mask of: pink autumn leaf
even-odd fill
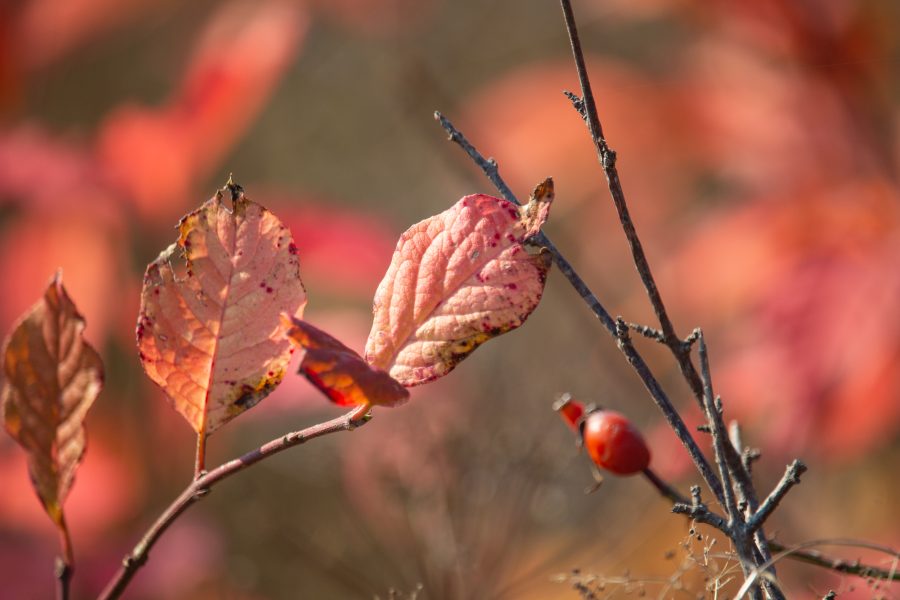
[[[230,193],[234,209],[225,206],[222,191],[180,221],[180,238],[148,266],[145,276],[137,333],[141,361],[148,376],[164,389],[171,402],[200,436],[208,434],[260,401],[281,382],[292,351],[279,318],[282,312],[300,317],[307,299],[300,277],[299,263],[290,233],[272,213],[245,198],[241,188],[230,183],[225,190]],[[182,254],[186,260],[184,277],[175,273]]]
[[[538,233],[548,214],[553,195],[553,182],[549,178],[536,188],[528,205],[519,207],[505,200],[481,194],[465,196],[448,210],[415,225],[402,234],[387,272],[375,294],[373,326],[366,347],[366,360],[375,367],[386,370],[403,385],[413,386],[436,379],[446,374],[485,341],[520,326],[540,301],[550,261],[547,253],[532,254],[525,250],[524,242]]]

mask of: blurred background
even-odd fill
[[[107,385],[87,419],[89,447],[66,507],[76,553],[75,597],[94,597],[126,552],[192,476],[194,433],[141,372],[133,339],[143,270],[176,236],[174,225],[233,175],[249,194],[289,223],[300,252],[310,320],[361,351],[371,320],[371,299],[400,231],[472,192],[495,192],[432,120],[434,109],[443,111],[486,155],[493,156],[520,199],[546,175],[556,178],[557,199],[546,230],[614,315],[653,324],[585,128],[561,92],[578,89],[558,3],[505,0],[196,0],[6,0],[0,8],[0,335],[38,298],[57,267],[107,365]],[[812,467],[768,526],[784,544],[838,536],[900,546],[900,36],[900,5],[882,0],[760,0],[750,3],[690,0],[582,0],[575,3],[599,109],[639,231],[680,334],[702,325],[709,340],[714,381],[729,417],[741,419],[748,444],[764,449],[755,475],[765,495],[794,456]],[[442,381],[415,390],[411,404],[377,412],[367,427],[286,452],[224,483],[167,531],[126,595],[131,598],[384,598],[418,593],[418,598],[579,598],[565,573],[614,576],[605,593],[643,590],[664,597],[702,597],[705,578],[726,580],[734,564],[704,556],[705,545],[640,478],[612,479],[591,495],[588,462],[549,405],[560,391],[622,411],[648,433],[656,469],[685,490],[698,478],[614,344],[561,276],[551,273],[543,302],[524,327],[487,344]],[[30,488],[22,451],[0,434],[0,599],[50,598],[56,535]],[[209,464],[216,464],[283,433],[340,414],[299,377],[291,377],[276,393],[211,438]],[[792,597],[897,598],[900,591],[785,561],[779,568]],[[637,342],[690,423],[700,420],[671,358],[641,339]],[[838,555],[883,564],[885,557],[854,549],[824,548]]]

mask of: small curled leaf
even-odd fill
[[[280,320],[281,312],[301,316],[307,299],[300,277],[299,260],[290,232],[271,212],[246,198],[241,188],[229,182],[226,191],[230,192],[233,209],[226,207],[221,191],[179,222],[180,238],[148,266],[145,276],[139,319],[136,332],[141,361],[147,375],[163,389],[175,407],[200,436],[206,435],[259,402],[281,382],[292,351]],[[175,271],[184,268],[184,277]]]
[[[287,336],[296,346],[306,350],[299,369],[307,379],[333,402],[341,406],[368,405],[397,406],[409,399],[409,391],[383,370],[369,366],[360,355],[323,331],[300,319],[284,316],[284,322],[288,329]]]
[[[446,374],[485,341],[520,326],[540,302],[551,258],[545,253],[530,254],[523,245],[538,233],[548,215],[553,196],[553,180],[547,179],[537,187],[529,203],[521,207],[502,199],[480,194],[465,196],[451,208],[415,225],[402,234],[387,272],[375,294],[373,326],[366,345],[366,360],[374,366],[386,370],[403,385],[412,386],[433,380]]]
[[[103,365],[99,355],[83,338],[85,322],[66,292],[58,273],[51,281],[43,297],[21,319],[6,339],[3,354],[3,365],[6,378],[0,400],[5,429],[26,451],[29,470],[33,485],[49,516],[68,538],[62,508],[85,450],[86,440],[83,422],[88,410],[98,395],[103,385]]]

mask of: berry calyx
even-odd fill
[[[572,395],[567,393],[560,396],[553,405],[553,409],[558,412],[565,422],[574,432],[579,433],[581,425],[581,420],[585,412],[584,405],[577,401],[573,400]]]

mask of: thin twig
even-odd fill
[[[629,323],[626,324],[630,329],[651,340],[664,344],[666,343],[664,334],[660,330],[646,325],[635,323]]]
[[[648,468],[642,472],[645,477],[657,490],[662,496],[670,500],[674,503],[689,504],[689,500],[683,496],[672,486],[659,477],[655,472]]]
[[[795,460],[787,467],[784,475],[778,484],[750,518],[748,521],[748,527],[753,531],[761,527],[766,520],[775,509],[783,498],[792,487],[800,482],[800,477],[807,469],[806,465],[799,460]]]
[[[586,121],[603,169],[607,177],[609,188],[638,271],[668,344],[673,347],[681,348],[681,341],[678,337],[658,290],[640,241],[626,204],[624,194],[615,165],[616,154],[607,144],[598,114],[586,68],[584,56],[579,37],[570,0],[561,0],[563,12],[582,93],[581,102],[573,98],[573,102]]]
[[[738,509],[729,468],[726,462],[725,453],[725,445],[729,443],[721,411],[721,403],[713,395],[713,391],[707,349],[702,332],[698,336],[698,352],[700,360],[701,378],[703,385],[703,391],[704,409],[712,437],[715,459],[719,469],[719,473],[724,492],[725,506],[729,519],[733,523],[743,523],[743,515]]]
[[[837,566],[829,565],[815,559],[808,560],[817,553],[804,552],[798,559],[808,563],[826,567],[841,572],[867,578],[874,578],[888,580],[900,580],[898,574],[897,567],[900,562],[900,552],[892,548],[863,541],[838,539],[825,539],[805,542],[782,550],[771,559],[759,567],[744,583],[735,596],[734,600],[740,600],[754,584],[756,579],[765,575],[764,570],[782,558],[800,555],[801,549],[825,545],[847,546],[868,549],[884,553],[893,557],[893,566],[890,571],[862,565],[857,561],[853,563],[845,563],[837,559],[829,559],[835,562]],[[781,548],[780,544],[771,543],[773,548],[777,546]]]
[[[850,540],[817,540],[794,546],[786,546],[772,539],[769,543],[772,550],[778,553],[778,558],[788,558],[838,572],[863,578],[890,581],[900,581],[900,553],[885,547],[874,548],[863,543]],[[864,564],[857,560],[850,561],[840,558],[832,557],[818,551],[802,549],[822,545],[836,545],[861,547],[883,551],[889,554],[894,551],[893,567],[889,569]]]
[[[729,438],[733,447],[740,456],[743,465],[748,474],[752,474],[752,464],[761,457],[761,453],[759,449],[745,447],[743,443],[741,427],[737,421],[734,420],[729,423]]]
[[[729,524],[719,515],[710,510],[702,501],[699,486],[691,486],[691,502],[676,502],[672,508],[673,513],[687,515],[698,522],[709,525],[721,531],[727,535],[730,533],[729,528]]]
[[[721,398],[714,397],[706,342],[701,330],[697,334],[698,354],[700,361],[700,374],[703,387],[703,404],[713,441],[714,455],[717,464],[725,495],[725,507],[729,522],[728,534],[732,541],[745,578],[749,577],[758,564],[765,561],[753,542],[752,531],[745,526],[745,515],[736,502],[732,475],[736,466],[728,460],[729,455],[733,459],[736,453],[728,454],[727,449],[732,448],[722,414]],[[773,598],[781,598],[784,594],[767,578],[763,583]],[[752,598],[761,598],[759,587],[751,592]],[[743,465],[738,464],[737,469],[743,469]],[[771,576],[776,575],[772,569]]]
[[[724,492],[720,481],[713,472],[712,468],[693,438],[683,420],[642,358],[636,350],[631,340],[627,326],[622,319],[618,319],[616,334],[618,346],[640,378],[666,419],[668,423],[686,449],[699,472],[720,503],[724,503]]]
[[[337,418],[294,432],[283,435],[238,458],[233,459],[193,480],[150,527],[135,547],[124,559],[120,568],[100,595],[97,600],[111,600],[119,597],[125,589],[135,574],[147,561],[151,548],[166,530],[188,507],[208,494],[212,487],[223,480],[270,456],[318,437],[342,431],[348,431],[367,422],[366,412],[371,408],[365,404]]]

